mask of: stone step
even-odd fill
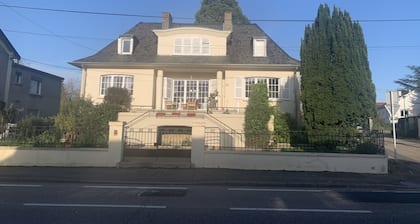
[[[190,168],[191,166],[191,160],[190,158],[180,157],[125,157],[123,161],[119,163],[119,167],[124,168],[136,167],[143,168]]]

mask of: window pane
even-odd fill
[[[183,103],[184,101],[184,80],[174,80],[174,94],[173,101],[176,103]]]
[[[183,53],[186,54],[191,54],[192,49],[192,45],[191,40],[190,38],[185,38],[184,40]]]
[[[202,39],[202,54],[205,55],[209,54],[209,40],[207,39]]]
[[[192,48],[192,53],[195,54],[200,54],[201,42],[200,44],[201,40],[199,38],[195,38],[193,39]]]
[[[126,88],[129,92],[131,96],[133,93],[133,76],[125,76],[124,84],[124,88]]]
[[[175,38],[175,44],[174,53],[179,54],[183,53],[182,52],[182,40],[181,38],[177,38],[176,40]]]
[[[279,86],[278,79],[276,78],[270,78],[269,81],[269,87],[268,85],[269,91],[269,98],[278,98],[279,94]]]
[[[187,101],[191,99],[193,99],[197,98],[197,82],[194,80],[188,80],[187,83],[187,87],[186,91],[187,89],[186,95],[187,93]]]
[[[248,78],[246,79],[245,88],[245,97],[249,97],[251,89],[251,85],[254,84],[255,84],[255,78]]]
[[[128,40],[123,40],[123,44],[122,48],[123,46],[122,52],[126,53],[130,53],[131,51],[131,40],[127,39]]]
[[[36,80],[31,80],[30,84],[30,88],[29,90],[30,94],[39,95],[41,94],[41,82]]]
[[[114,76],[113,79],[112,87],[116,87],[121,88],[123,87],[123,77],[121,76]]]

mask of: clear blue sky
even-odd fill
[[[72,67],[68,62],[91,55],[104,47],[110,42],[139,22],[160,22],[161,18],[148,18],[90,15],[43,11],[4,7],[0,7],[0,27],[4,32],[22,57],[25,64],[63,77],[67,79],[80,79],[81,72],[76,68]],[[410,73],[407,65],[420,65],[420,21],[407,21],[403,22],[361,22],[368,49],[370,66],[377,92],[377,101],[385,101],[385,91],[399,88],[393,81]],[[336,6],[343,10],[348,11],[354,20],[420,19],[419,11],[420,7],[420,1],[416,0],[387,1],[381,0],[329,0],[325,1],[307,0],[238,0],[243,12],[250,20],[271,19],[314,19],[319,5],[325,3],[332,7]],[[70,1],[62,0],[21,0],[17,1],[7,0],[0,0],[0,5],[8,5],[86,11],[94,11],[129,14],[138,14],[156,16],[160,17],[162,11],[170,11],[175,18],[173,22],[192,23],[195,14],[200,7],[201,0],[74,0]],[[300,42],[303,36],[305,26],[309,22],[254,22],[259,25],[287,52],[293,57],[299,59]],[[183,17],[192,19],[178,19]]]

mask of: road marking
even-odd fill
[[[82,187],[86,188],[90,188],[105,189],[134,189],[159,190],[186,190],[189,188],[185,187],[166,187],[148,186],[115,186],[109,185],[111,186],[101,185],[87,185]]]
[[[87,207],[106,208],[137,208],[156,209],[163,209],[167,208],[167,206],[161,205],[133,205],[113,204],[66,204],[46,203],[25,203],[22,205],[26,206],[39,207]]]
[[[384,190],[376,190],[372,191],[368,191],[371,193],[389,193],[404,194],[420,194],[420,191],[413,191],[407,190],[409,191],[399,190],[394,190],[396,191],[388,190],[390,191]]]
[[[373,212],[369,210],[355,210],[327,209],[295,209],[275,208],[248,208],[232,207],[234,208],[229,208],[230,210],[235,211],[263,211],[282,212],[305,212],[324,213],[357,213],[368,214]]]
[[[26,184],[25,184],[0,184],[0,187],[43,187],[43,185]]]
[[[321,189],[317,190],[311,189],[284,189],[266,188],[228,188],[229,191],[249,191],[272,192],[316,192],[327,192],[331,190],[325,190]]]

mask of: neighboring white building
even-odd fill
[[[385,102],[377,102],[376,105],[376,111],[378,119],[382,120],[383,121],[388,124],[391,123],[390,113]]]
[[[398,119],[407,117],[411,117],[420,116],[420,95],[418,92],[414,91],[410,91],[407,93],[403,94],[402,91],[398,91],[398,105],[395,109],[394,107],[394,118],[398,120]],[[385,105],[385,107],[389,114],[391,114],[391,109],[389,105]]]

